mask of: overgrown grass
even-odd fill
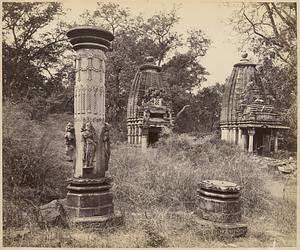
[[[4,112],[11,117],[5,117],[5,137],[15,143],[9,144],[4,140],[4,201],[3,205],[4,217],[4,246],[21,247],[149,247],[225,247],[229,246],[250,247],[271,247],[275,238],[277,246],[294,246],[296,237],[296,201],[288,199],[275,200],[264,186],[264,177],[256,164],[237,147],[226,144],[213,135],[199,137],[173,134],[162,139],[156,148],[150,148],[143,154],[140,149],[132,147],[120,142],[113,144],[109,170],[114,179],[113,188],[115,207],[123,212],[126,224],[118,228],[106,228],[102,230],[87,231],[82,229],[69,229],[53,228],[42,231],[37,225],[33,207],[45,202],[56,191],[60,197],[65,195],[66,182],[72,167],[64,162],[64,142],[63,138],[65,125],[72,115],[53,115],[44,123],[33,122],[21,112],[10,108],[11,112]],[[209,231],[204,230],[197,222],[197,217],[193,212],[195,207],[197,184],[203,179],[214,179],[232,181],[242,186],[243,218],[249,228],[246,238],[217,241]],[[45,139],[45,132],[51,138]],[[17,178],[13,181],[10,185],[11,178]],[[20,156],[22,161],[16,161]]]
[[[248,155],[243,153],[236,147],[232,147],[221,141],[215,142],[213,138],[194,139],[186,135],[173,135],[167,139],[163,140],[157,148],[150,148],[142,155],[140,149],[131,148],[126,145],[121,145],[113,152],[110,170],[115,178],[115,194],[118,201],[125,204],[123,205],[130,210],[143,209],[151,207],[169,207],[176,210],[179,207],[191,206],[195,203],[197,186],[200,181],[206,179],[215,179],[235,182],[243,187],[242,194],[243,207],[245,216],[249,216],[256,210],[266,209],[268,205],[265,201],[268,197],[256,167],[248,159]]]
[[[62,157],[64,152],[63,145],[63,135],[61,139],[62,143],[60,148],[52,145],[54,141],[56,131],[50,131],[47,123],[30,119],[30,116],[17,105],[9,103],[4,103],[3,108],[3,204],[3,224],[4,228],[11,227],[18,227],[25,224],[31,224],[29,220],[35,217],[34,212],[39,205],[46,203],[56,198],[62,197],[66,195],[66,187],[65,183],[66,179],[71,173],[70,167],[66,165]]]

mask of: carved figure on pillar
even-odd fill
[[[84,143],[83,148],[84,153],[83,162],[83,167],[93,167],[93,163],[95,155],[97,145],[97,141],[96,134],[95,130],[91,122],[88,122],[84,124],[82,128],[82,142]]]
[[[108,166],[111,152],[110,147],[110,142],[109,131],[110,127],[108,123],[106,123],[104,129],[104,134],[103,138],[104,146],[105,157],[104,155],[105,161],[105,171],[108,171]]]
[[[69,122],[66,127],[65,141],[66,149],[66,154],[69,158],[69,161],[73,161],[74,159],[75,148],[76,144],[75,137],[75,129],[73,123]]]

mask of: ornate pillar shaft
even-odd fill
[[[74,92],[74,107],[77,107],[75,113],[74,113],[76,145],[76,154],[75,177],[86,177],[91,174],[92,174],[98,177],[104,177],[106,168],[105,164],[104,145],[105,115],[105,55],[103,50],[83,47],[76,50],[77,55],[76,62],[76,80]]]
[[[76,80],[74,92],[74,122],[76,146],[75,147],[75,166],[74,177],[68,186],[67,203],[67,210],[70,216],[76,224],[102,223],[114,219],[119,219],[122,217],[115,215],[112,194],[110,191],[112,178],[105,176],[108,166],[110,155],[110,148],[108,124],[105,123],[105,62],[106,58],[105,53],[108,49],[114,37],[111,33],[95,27],[82,26],[69,30],[67,33],[69,40],[77,54],[76,59]]]

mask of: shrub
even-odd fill
[[[62,196],[66,195],[66,186],[65,181],[70,173],[70,168],[63,166],[63,162],[57,153],[51,145],[53,136],[49,132],[47,127],[43,123],[31,120],[27,113],[20,109],[20,106],[9,103],[4,103],[3,114],[3,195],[6,200],[6,204],[4,207],[4,212],[5,216],[9,215],[13,220],[13,217],[18,218],[20,212],[17,208],[21,209],[26,204],[31,208],[33,204],[37,206],[41,203],[45,203]],[[5,225],[17,226],[21,220],[17,223],[8,219]]]

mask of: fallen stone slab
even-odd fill
[[[289,174],[293,173],[294,169],[292,167],[288,166],[279,166],[278,168],[279,172],[283,173],[284,174]]]
[[[54,200],[49,203],[46,204],[39,207],[40,211],[41,218],[40,219],[42,223],[46,226],[57,226],[65,228],[69,227],[68,222],[68,220],[65,208],[66,203],[66,199],[62,199],[58,200]]]

